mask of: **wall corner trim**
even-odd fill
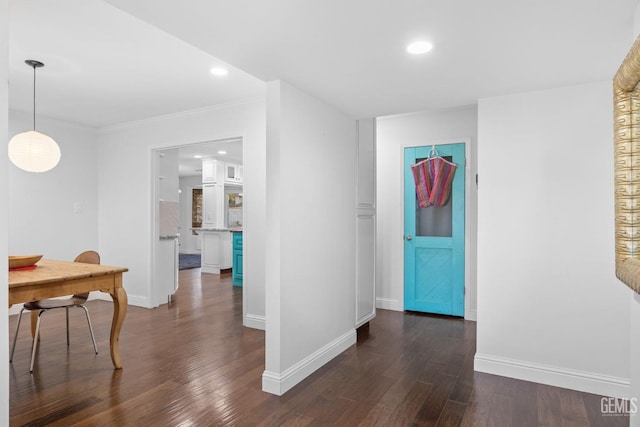
[[[285,393],[297,384],[338,355],[356,343],[356,330],[352,329],[331,342],[281,373],[267,371],[265,370],[262,377],[262,387],[263,391],[280,396]]]
[[[496,356],[476,353],[474,360],[474,371],[518,379],[590,393],[619,398],[630,398],[630,379],[574,370]]]
[[[262,330],[266,330],[266,320],[265,316],[250,314],[246,314],[244,321],[244,326],[250,328]]]

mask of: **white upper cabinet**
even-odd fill
[[[223,165],[225,165],[225,172],[224,179],[225,183],[238,184],[242,184],[242,166],[234,163],[227,162]]]
[[[202,162],[202,183],[217,183],[217,168],[218,164],[217,160],[213,159],[203,159]]]

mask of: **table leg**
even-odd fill
[[[116,369],[121,369],[122,365],[119,346],[119,335],[126,314],[128,298],[124,288],[120,287],[114,289],[110,294],[113,300],[113,310],[114,308],[110,339],[110,351],[113,364]]]
[[[31,331],[32,339],[36,338],[35,337],[36,328],[38,317],[40,310],[32,310],[31,312],[30,310],[31,320]],[[40,336],[38,336],[38,341],[40,338]]]

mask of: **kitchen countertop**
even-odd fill
[[[176,234],[172,234],[160,235],[159,238],[161,240],[171,240],[176,239],[180,237],[180,234],[178,233]]]
[[[190,229],[196,232],[242,232],[242,228],[192,228]]]

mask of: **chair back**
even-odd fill
[[[100,255],[95,251],[90,250],[83,252],[77,256],[74,260],[74,262],[93,264],[100,264]],[[83,293],[81,294],[75,294],[73,297],[75,298],[87,300],[90,293]]]
[[[95,251],[85,251],[78,255],[74,260],[74,262],[93,264],[100,264],[100,255]]]

